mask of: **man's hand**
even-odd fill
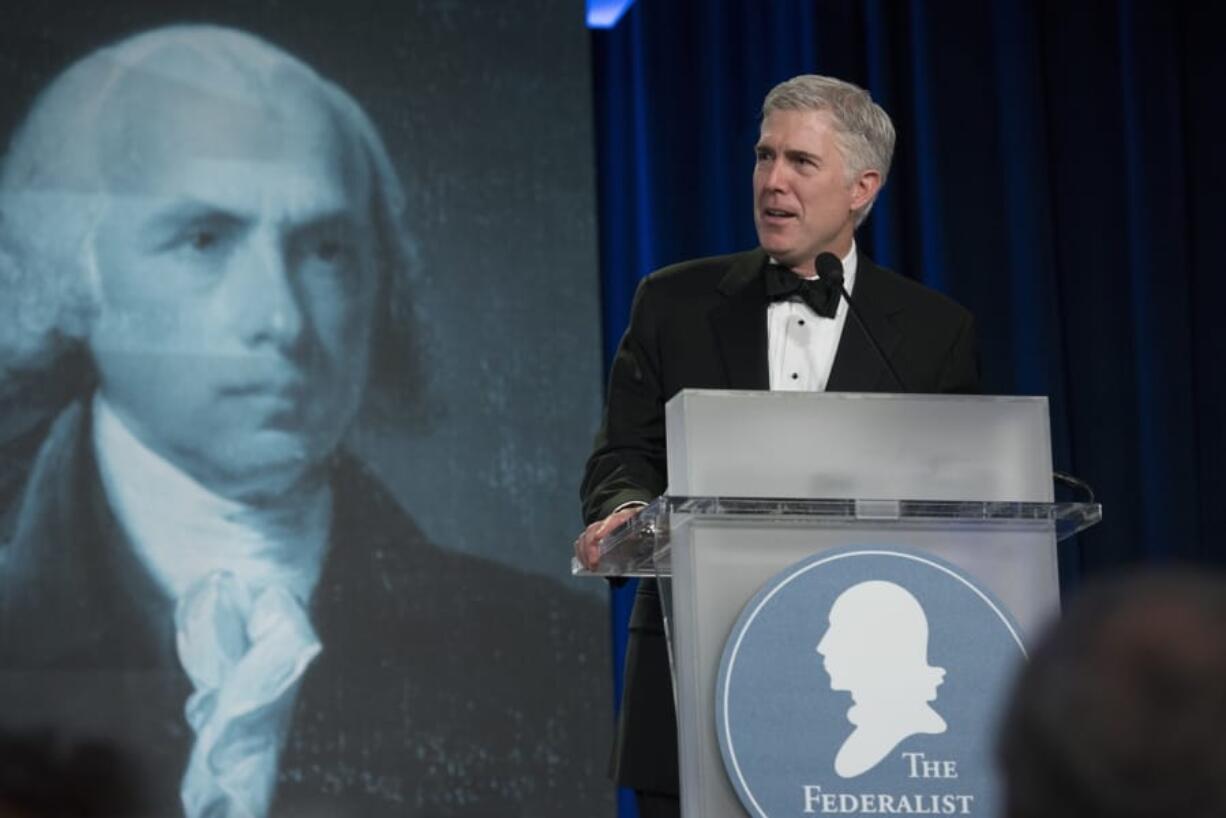
[[[599,560],[599,543],[608,534],[640,512],[644,506],[640,504],[635,504],[618,510],[601,520],[590,524],[574,542],[575,555],[586,569],[591,570],[595,568]]]

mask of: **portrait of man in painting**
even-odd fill
[[[74,740],[103,741],[128,764],[140,788],[134,814],[199,816],[336,815],[583,815],[601,779],[583,736],[604,705],[579,681],[597,672],[553,582],[432,544],[345,439],[360,408],[381,400],[391,412],[412,398],[414,359],[409,278],[414,258],[402,185],[378,130],[354,98],[291,54],[252,34],[212,25],[179,25],[134,34],[80,58],[41,92],[9,143],[0,172],[0,671],[0,730],[49,732]]]

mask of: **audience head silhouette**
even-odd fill
[[[1200,818],[1226,815],[1226,576],[1173,572],[1123,577],[1088,589],[1074,600],[1063,619],[1041,641],[1017,685],[999,744],[1005,775],[1008,818]]]

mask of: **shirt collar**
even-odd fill
[[[125,424],[99,392],[93,399],[93,441],[104,490],[114,512],[138,556],[168,594],[175,599],[201,577],[217,571],[229,571],[253,589],[273,584],[283,585],[306,604],[318,579],[327,545],[332,513],[332,493],[327,484],[305,495],[288,498],[284,504],[258,508],[217,495],[143,443]]]
[[[852,292],[856,275],[858,264],[858,257],[857,246],[854,239],[848,252],[841,260],[843,268],[844,280],[844,286],[848,293]],[[774,257],[768,256],[769,263],[775,265],[779,263]],[[811,280],[817,278],[816,274],[804,278]]]

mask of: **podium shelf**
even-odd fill
[[[668,547],[672,526],[696,518],[726,521],[744,520],[757,525],[819,525],[825,527],[872,525],[877,528],[894,526],[910,529],[955,526],[988,530],[1029,529],[1054,531],[1056,540],[1064,540],[1102,520],[1101,503],[1056,502],[948,501],[863,498],[859,499],[712,497],[664,496],[655,499],[644,510],[602,540],[600,565],[589,571],[572,558],[572,573],[577,576],[607,577],[652,577],[670,574]]]

